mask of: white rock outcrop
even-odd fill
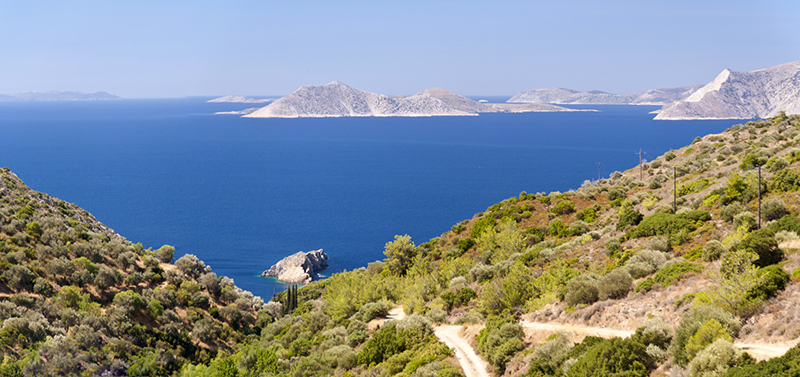
[[[725,69],[711,82],[683,100],[664,106],[654,119],[661,120],[720,119],[743,119],[766,118],[776,115],[780,111],[784,111],[788,114],[800,114],[800,60],[764,69],[747,72],[736,71]]]
[[[312,251],[306,252],[300,251],[281,260],[260,275],[263,277],[274,277],[283,282],[295,284],[306,284],[318,277],[318,272],[323,270],[328,267],[328,255],[321,249]]]
[[[542,103],[565,104],[610,104],[633,105],[664,105],[687,97],[703,85],[690,86],[671,88],[654,89],[628,94],[615,94],[598,91],[591,91],[585,92],[562,88],[544,88],[518,93],[508,100],[509,103]]]

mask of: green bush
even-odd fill
[[[717,240],[710,240],[703,246],[702,255],[703,260],[708,262],[717,260],[727,250],[721,242]]]
[[[567,377],[603,376],[649,377],[649,370],[653,368],[654,360],[647,354],[645,345],[629,338],[624,339],[615,338],[605,340],[589,348],[566,372]]]
[[[663,267],[667,260],[666,254],[655,250],[643,249],[628,260],[625,266],[629,274],[636,279],[647,276],[657,271],[662,267]]]
[[[685,275],[691,273],[698,273],[703,270],[703,266],[689,262],[678,262],[676,263],[670,264],[660,270],[651,278],[646,279],[638,284],[634,291],[638,292],[643,290],[648,291],[651,289],[652,285],[658,283],[665,287],[671,285],[672,282],[680,280]]]
[[[666,235],[677,234],[683,230],[692,231],[696,229],[696,223],[710,220],[710,216],[708,212],[704,211],[691,211],[686,213],[676,214],[671,214],[659,213],[648,216],[643,219],[639,225],[627,234],[631,237],[636,238],[660,235]]]
[[[596,302],[599,298],[599,291],[597,285],[598,284],[597,279],[594,275],[585,274],[574,277],[567,284],[567,292],[565,296],[565,300],[568,305],[573,306],[581,304],[590,304]]]
[[[793,170],[789,169],[783,169],[774,174],[768,185],[770,192],[785,192],[800,190],[800,174]]]
[[[555,214],[560,215],[564,215],[575,212],[575,203],[569,200],[564,200],[555,205],[550,211]]]
[[[674,159],[676,156],[674,152],[675,151],[669,151],[665,153],[664,157],[666,161],[670,161]]]
[[[607,197],[609,201],[614,201],[620,199],[624,199],[626,196],[626,192],[623,188],[619,187],[614,187],[608,191]]]
[[[467,251],[473,247],[476,243],[472,238],[467,238],[460,240],[457,245],[457,249],[461,251],[462,253]]]
[[[629,273],[624,269],[615,269],[599,279],[597,283],[597,287],[600,299],[617,299],[625,297],[631,289],[633,279]]]
[[[727,339],[720,338],[715,341],[698,353],[691,361],[688,365],[689,377],[714,377],[723,375],[729,368],[739,365],[743,360],[741,351],[735,347],[731,341]],[[764,376],[759,374],[754,376]]]
[[[721,208],[719,213],[721,218],[725,221],[730,222],[734,221],[734,216],[744,211],[743,207],[739,202],[735,202]]]
[[[779,265],[771,265],[758,269],[757,275],[761,282],[753,291],[751,291],[749,296],[756,299],[765,299],[776,296],[777,292],[785,289],[787,283],[791,278],[787,272]]]
[[[764,220],[769,221],[776,220],[788,214],[788,210],[783,200],[779,197],[772,197],[765,200],[762,204],[762,209],[761,213]]]
[[[705,305],[694,305],[683,317],[678,327],[675,332],[675,336],[669,349],[678,365],[685,366],[690,362],[690,356],[686,348],[689,341],[698,331],[704,323],[710,320],[715,320],[725,331],[729,335],[734,338],[738,336],[741,326],[740,322],[729,313],[718,307]]]
[[[643,220],[643,215],[634,209],[630,206],[622,205],[619,211],[619,221],[616,228],[618,230],[622,230],[629,226],[637,226]]]
[[[562,230],[563,235],[569,237],[582,235],[590,231],[589,225],[582,221],[578,220],[570,224]]]
[[[504,315],[502,316],[490,316],[487,321],[485,328],[481,330],[477,338],[478,343],[477,348],[490,364],[496,374],[502,374],[505,370],[506,363],[518,352],[525,348],[523,341],[524,335],[523,328],[518,324],[513,316]]]
[[[757,254],[760,257],[753,263],[760,267],[764,267],[770,265],[779,263],[783,259],[784,255],[783,251],[779,248],[771,230],[763,229],[749,234],[738,244],[738,249],[742,250],[746,250]]]
[[[488,229],[493,229],[496,224],[496,222],[493,217],[487,216],[474,222],[472,226],[472,230],[469,236],[473,239],[476,239],[480,237],[483,232]]]
[[[610,257],[614,255],[617,251],[621,250],[621,242],[616,238],[609,238],[605,243],[605,245],[606,255]]]

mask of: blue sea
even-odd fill
[[[330,255],[330,267],[324,274],[354,269],[383,258],[383,246],[396,235],[409,234],[418,245],[447,231],[450,227],[495,203],[522,192],[568,191],[598,176],[598,162],[602,162],[602,176],[636,166],[640,147],[649,159],[692,142],[696,136],[720,132],[739,121],[652,121],[654,106],[574,106],[602,110],[598,112],[558,113],[489,114],[471,117],[283,119],[248,119],[212,113],[243,109],[252,105],[204,103],[208,98],[103,101],[99,102],[0,102],[0,166],[7,166],[32,188],[77,204],[130,240],[155,249],[166,243],[177,247],[176,257],[190,252],[208,263],[217,274],[229,276],[241,287],[267,299],[286,286],[258,275],[283,257],[296,252],[322,248]]]

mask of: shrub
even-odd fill
[[[733,221],[734,228],[738,230],[741,229],[745,232],[748,232],[754,230],[756,226],[757,220],[756,216],[752,213],[748,211],[743,211],[738,214],[734,216]]]
[[[666,255],[660,251],[645,249],[640,251],[628,260],[626,264],[626,269],[631,276],[636,279],[649,275],[657,271],[666,263],[667,259]]]
[[[739,202],[735,202],[721,208],[719,213],[721,218],[725,221],[730,222],[734,221],[734,216],[744,211],[743,207]]]
[[[597,285],[597,278],[593,275],[579,275],[570,280],[567,284],[567,292],[565,296],[565,300],[568,305],[573,306],[580,304],[590,304],[596,302],[599,298],[599,291]]]
[[[645,217],[637,227],[628,233],[629,237],[637,238],[651,236],[677,234],[683,230],[692,231],[696,229],[696,223],[710,220],[710,216],[708,212],[704,211],[691,211],[679,214],[670,214],[658,213]]]
[[[662,349],[666,349],[670,344],[674,336],[674,332],[670,325],[656,317],[648,320],[644,323],[642,327],[638,328],[632,338],[633,339],[645,345],[653,345]]]
[[[786,242],[800,239],[797,234],[796,232],[783,230],[776,232],[776,233],[774,237],[779,244]]]
[[[768,185],[770,192],[785,192],[800,190],[800,174],[790,169],[783,169],[774,174]]]
[[[669,151],[665,153],[664,157],[666,161],[670,161],[674,159],[676,156],[674,152],[675,151]]]
[[[786,205],[780,197],[772,197],[765,200],[762,204],[762,211],[761,211],[763,218],[767,221],[775,220],[779,219],[787,214],[788,212]]]
[[[631,206],[627,206],[623,205],[619,211],[619,221],[616,228],[618,230],[622,230],[629,226],[637,226],[643,220],[643,215],[637,211]]]
[[[738,248],[741,250],[746,250],[755,253],[760,257],[753,263],[760,267],[763,267],[778,263],[783,259],[784,255],[783,251],[778,248],[777,242],[771,234],[770,231],[765,229],[766,230],[760,230],[749,234],[739,243]]]
[[[555,205],[550,211],[558,215],[564,215],[575,212],[575,203],[569,200],[564,200]]]
[[[750,297],[758,299],[765,299],[776,296],[777,292],[785,289],[787,283],[791,278],[787,272],[780,266],[776,265],[771,265],[758,269],[757,274],[760,283],[754,290],[750,292]]]
[[[782,356],[759,362],[758,364],[748,363],[746,352],[743,356],[738,366],[730,368],[724,376],[727,377],[749,377],[753,376],[766,377],[779,377],[790,376],[794,377],[800,375],[800,344],[791,349]]]
[[[164,245],[155,251],[155,256],[164,263],[172,263],[174,255],[175,247],[168,245]]]
[[[590,230],[589,226],[586,222],[578,220],[570,224],[570,225],[563,229],[563,234],[566,236],[577,236],[582,235],[589,232]]]
[[[726,250],[725,246],[721,242],[717,240],[710,240],[703,246],[703,250],[702,254],[703,260],[708,262],[716,260],[720,258],[720,257]]]
[[[718,339],[723,339],[728,341],[732,341],[732,338],[717,320],[713,319],[709,319],[702,324],[695,333],[688,339],[685,349],[686,347],[687,356],[689,360],[693,359],[697,354]]]
[[[511,316],[491,316],[488,321],[485,328],[481,330],[477,338],[478,343],[477,348],[490,364],[496,374],[502,374],[505,370],[506,363],[518,352],[525,348],[523,341],[524,336],[523,327],[514,322],[515,318]]]
[[[599,279],[597,283],[597,287],[600,299],[617,299],[625,297],[631,289],[632,283],[632,278],[630,274],[623,269],[615,269]]]
[[[625,339],[613,338],[594,345],[569,368],[566,373],[567,377],[590,376],[611,376],[644,377],[650,376],[648,371],[653,365],[653,359],[647,354],[645,345],[629,338]]]
[[[685,275],[692,273],[698,273],[703,270],[703,266],[689,262],[679,262],[670,264],[660,270],[652,278],[648,278],[638,284],[634,290],[636,292],[643,291],[649,291],[654,284],[658,283],[665,287],[671,285],[674,281],[678,281]]]
[[[26,290],[30,290],[33,286],[36,275],[27,267],[22,265],[13,265],[11,268],[2,273],[2,277],[10,287],[17,291]]]
[[[623,188],[619,187],[614,187],[608,191],[607,197],[609,201],[613,201],[619,199],[624,199],[626,196],[626,192]]]
[[[730,340],[720,338],[698,353],[696,357],[689,363],[688,368],[689,372],[687,377],[713,377],[722,376],[730,368],[740,364],[742,357],[742,352],[737,348],[733,344]]]
[[[610,257],[614,255],[617,251],[621,250],[621,242],[616,238],[609,238],[605,243],[605,245],[606,255]]]
[[[713,320],[720,324],[727,334],[734,338],[738,336],[741,325],[738,320],[729,313],[716,306],[700,305],[695,305],[684,316],[675,332],[675,336],[671,345],[670,350],[677,364],[682,366],[686,366],[690,360],[686,348],[690,338],[694,336],[706,321]]]
[[[356,314],[354,314],[353,318],[364,322],[368,322],[375,318],[387,316],[389,311],[389,305],[384,301],[380,301],[362,305]]]

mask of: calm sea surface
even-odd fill
[[[584,180],[597,178],[597,162],[602,162],[602,176],[637,165],[640,147],[652,158],[691,142],[696,136],[720,132],[737,121],[652,121],[652,106],[581,106],[602,112],[562,113],[487,114],[475,117],[298,119],[243,119],[236,116],[210,115],[214,112],[244,109],[249,105],[205,103],[206,98],[93,102],[0,103],[0,166],[7,166],[32,188],[77,204],[132,241],[156,248],[166,243],[177,247],[176,257],[191,252],[212,266],[217,274],[231,276],[239,286],[267,299],[285,286],[258,274],[283,257],[301,250],[325,249],[331,259],[327,274],[356,268],[383,257],[383,245],[397,234],[410,234],[417,245],[448,230],[452,226],[497,202],[520,193],[563,191],[579,187]]]

